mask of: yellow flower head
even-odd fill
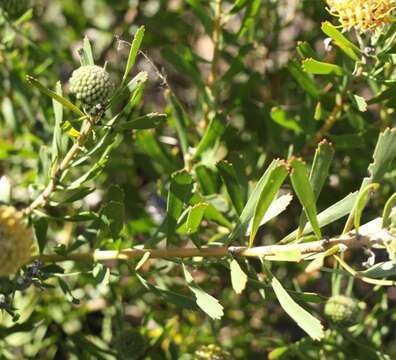
[[[332,15],[338,17],[341,24],[345,30],[350,30],[351,28],[355,28],[361,31],[371,30],[380,25],[389,21],[391,11],[396,8],[396,0],[326,0],[330,8],[329,10]]]
[[[0,276],[7,276],[16,273],[18,269],[29,261],[32,253],[33,239],[32,231],[23,224],[23,214],[11,206],[0,206]]]

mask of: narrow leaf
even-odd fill
[[[382,228],[385,228],[389,226],[390,222],[390,218],[392,211],[392,210],[396,204],[396,193],[394,193],[387,201],[384,207],[382,218]]]
[[[199,307],[208,315],[213,319],[220,319],[224,314],[223,310],[223,306],[218,302],[218,300],[203,290],[194,282],[192,277],[183,264],[183,269],[185,278],[188,284],[189,289],[192,291],[196,298],[196,302]]]
[[[319,225],[321,228],[336,221],[337,220],[351,213],[353,207],[358,195],[357,191],[348,195],[325,210],[319,214],[317,217]],[[295,230],[280,241],[281,244],[289,242],[296,238],[297,230]],[[310,234],[313,230],[312,226],[309,222],[305,227],[302,235]]]
[[[367,202],[368,202],[370,193],[378,189],[379,185],[378,183],[372,183],[368,185],[360,192],[358,198],[356,202],[356,205],[353,211],[354,215],[354,224],[356,231],[359,231],[359,229],[361,218],[363,211],[366,206]]]
[[[242,213],[244,206],[243,196],[241,187],[238,181],[236,173],[233,166],[230,162],[223,160],[218,162],[216,166],[219,172],[223,182],[226,187],[228,194],[235,209],[238,215]]]
[[[241,268],[238,262],[234,259],[231,261],[230,268],[231,281],[234,291],[238,294],[240,294],[245,288],[248,280],[248,276],[245,273]]]
[[[83,42],[83,47],[79,52],[81,65],[94,65],[94,59],[91,45],[89,40],[87,36],[85,36]]]
[[[135,63],[136,58],[142,42],[144,35],[145,30],[144,26],[140,26],[136,32],[130,48],[130,51],[128,57],[127,63],[122,80],[122,84],[125,82],[129,74]]]
[[[315,152],[314,158],[310,173],[309,180],[313,190],[315,201],[317,200],[326,180],[328,176],[329,169],[334,155],[334,149],[332,145],[325,140],[318,144],[318,146]],[[297,238],[302,234],[307,221],[306,213],[302,213],[300,217],[299,228]]]
[[[249,243],[249,247],[252,247],[256,235],[262,219],[273,201],[279,190],[282,184],[288,175],[288,171],[287,167],[285,163],[279,163],[278,166],[273,168],[269,174],[263,187],[258,199],[255,210],[252,225],[252,229],[250,234]]]
[[[187,227],[187,234],[192,234],[198,231],[198,229],[200,225],[206,209],[209,205],[206,203],[200,203],[191,207],[188,213],[186,225]]]
[[[209,149],[213,148],[220,139],[226,127],[226,120],[224,116],[218,113],[211,120],[201,140],[198,145],[195,153],[192,159],[197,159],[203,152]]]
[[[188,142],[187,129],[187,125],[191,122],[186,113],[182,105],[172,91],[168,90],[164,93],[171,107],[172,111],[175,121],[176,125],[176,129],[180,142],[180,146],[184,155],[188,154],[188,149],[189,145]]]
[[[296,158],[291,160],[290,164],[293,169],[291,176],[291,181],[294,189],[312,226],[317,237],[319,240],[321,237],[321,233],[317,217],[316,201],[314,192],[308,178],[308,172],[306,166],[302,160]]]
[[[333,40],[334,44],[340,48],[345,54],[355,61],[359,61],[360,49],[350,41],[333,25],[330,22],[326,21],[322,23],[321,28],[323,32]]]
[[[289,193],[286,194],[281,196],[272,202],[270,206],[264,215],[260,222],[260,226],[264,225],[266,223],[277,216],[285,210],[293,199],[293,196]],[[250,221],[246,234],[247,236],[250,235],[252,226],[252,221]]]
[[[332,75],[341,76],[345,74],[344,70],[340,66],[315,60],[315,59],[310,58],[303,61],[303,67],[305,71],[311,74],[318,75]]]
[[[167,117],[166,114],[156,113],[150,113],[145,115],[123,123],[115,125],[114,128],[119,131],[138,129],[150,129],[155,128],[161,124],[164,123]]]
[[[319,320],[314,317],[302,307],[296,303],[283,287],[279,281],[273,276],[271,284],[280,304],[285,311],[297,324],[300,327],[314,340],[321,340],[324,336],[323,326]]]
[[[251,194],[240,216],[239,221],[231,233],[227,241],[228,244],[237,238],[245,233],[250,221],[253,217],[258,200],[263,188],[267,182],[267,178],[268,178],[273,169],[284,163],[280,160],[273,160],[264,173],[256,185]]]
[[[187,203],[191,195],[192,186],[193,180],[191,175],[185,170],[181,170],[173,174],[171,180],[167,203],[167,234],[168,242],[170,241],[175,233],[176,228],[177,224],[179,218],[182,213],[184,205]]]
[[[73,104],[68,100],[59,95],[55,92],[48,89],[44,86],[36,79],[33,77],[29,75],[27,75],[27,81],[34,86],[42,93],[50,97],[58,102],[71,111],[82,117],[86,117],[86,116],[78,107]]]

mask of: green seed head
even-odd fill
[[[70,90],[83,104],[89,108],[91,108],[98,104],[104,105],[112,93],[113,85],[109,73],[104,69],[95,65],[85,65],[77,69],[73,72],[69,81],[70,83]]]
[[[345,324],[352,323],[356,315],[357,305],[356,301],[349,297],[342,295],[337,295],[330,298],[326,303],[324,311],[327,316],[335,323],[340,323]]]
[[[194,356],[194,360],[230,360],[232,359],[230,353],[224,350],[218,346],[213,344],[202,346],[195,352]]]
[[[27,11],[30,5],[30,0],[0,0],[0,8],[6,13],[9,18],[14,19],[20,17],[23,13]]]

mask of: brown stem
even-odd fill
[[[206,257],[224,257],[228,256],[251,257],[261,257],[272,256],[284,251],[298,251],[302,254],[310,254],[323,252],[337,244],[341,244],[348,248],[358,248],[369,246],[381,245],[390,241],[396,241],[396,236],[388,231],[378,228],[379,221],[368,223],[375,228],[365,227],[369,230],[359,234],[353,231],[337,237],[304,243],[298,243],[282,245],[271,245],[255,247],[251,248],[242,246],[234,246],[228,247],[224,246],[216,247],[188,248],[143,249],[125,249],[120,251],[110,250],[97,250],[92,253],[81,253],[69,254],[65,256],[57,254],[41,255],[33,257],[32,260],[39,260],[43,262],[82,261],[82,262],[97,261],[101,262],[115,260],[126,260],[139,259],[149,252],[149,258],[158,259],[177,258]]]
[[[339,101],[337,101],[329,116],[326,119],[323,125],[317,132],[314,136],[313,140],[311,141],[307,144],[306,145],[302,151],[303,154],[305,154],[312,148],[322,140],[334,125],[340,112],[341,111],[343,106],[343,102],[341,98]]]

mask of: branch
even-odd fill
[[[31,214],[36,208],[44,206],[47,204],[51,195],[55,190],[62,173],[68,167],[70,163],[74,158],[83,146],[85,142],[91,133],[96,119],[90,117],[84,124],[80,134],[76,141],[65,156],[53,175],[47,186],[29,206],[23,210],[23,214],[27,215]]]
[[[382,245],[391,241],[396,242],[396,234],[381,228],[382,218],[378,218],[360,227],[360,233],[353,231],[337,237],[310,242],[281,245],[271,245],[255,247],[234,246],[228,247],[224,246],[214,247],[190,248],[139,249],[125,249],[120,251],[110,250],[97,250],[92,253],[78,253],[65,255],[54,254],[34,256],[31,261],[38,260],[45,262],[51,262],[74,261],[81,262],[97,261],[101,262],[113,260],[130,260],[142,258],[145,254],[149,253],[149,258],[158,259],[177,258],[206,257],[225,257],[229,256],[250,257],[263,257],[276,255],[280,252],[297,250],[302,254],[313,254],[323,252],[337,244],[341,244],[350,249],[357,248],[377,246]]]

